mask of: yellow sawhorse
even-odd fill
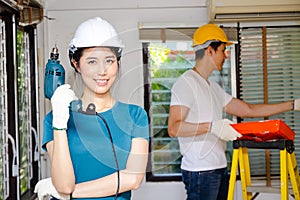
[[[234,194],[234,190],[236,181],[237,169],[239,163],[239,173],[241,181],[242,190],[242,194],[243,200],[249,200],[256,197],[252,197],[252,191],[246,190],[251,187],[251,183],[250,166],[248,154],[248,148],[263,149],[280,149],[280,186],[281,200],[288,200],[289,193],[288,184],[288,176],[292,186],[294,198],[296,200],[300,200],[299,192],[300,182],[299,173],[295,155],[294,150],[294,144],[292,140],[280,140],[268,142],[258,142],[251,140],[237,140],[233,142],[233,151],[232,164],[231,168],[229,185],[228,196],[227,200],[233,200]]]

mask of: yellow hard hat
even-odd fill
[[[232,42],[228,41],[227,37],[224,31],[218,26],[214,24],[206,24],[200,27],[194,32],[192,48],[198,45],[202,45],[206,43],[208,41],[220,41],[226,43],[226,45],[230,45],[233,44]]]

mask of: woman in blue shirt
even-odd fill
[[[83,22],[77,29],[69,46],[69,55],[72,67],[81,75],[85,87],[82,97],[78,100],[68,84],[58,87],[51,98],[52,110],[45,118],[44,123],[43,147],[48,153],[51,163],[51,179],[37,184],[36,189],[39,196],[47,193],[59,199],[113,199],[128,200],[131,196],[131,190],[139,188],[145,173],[148,155],[148,143],[149,137],[148,118],[144,109],[139,106],[120,102],[112,97],[110,90],[117,77],[123,46],[114,29],[107,21],[97,17]],[[54,186],[55,191],[51,193],[49,188]],[[48,189],[43,193],[43,188],[46,184]]]

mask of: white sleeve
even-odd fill
[[[222,100],[223,104],[223,108],[224,107],[231,101],[233,97],[224,90],[226,89],[221,88],[221,86],[219,84],[215,83],[214,82],[216,90],[219,96]]]
[[[193,87],[195,87],[194,83],[195,84],[193,79],[189,78],[179,78],[175,83],[172,88],[171,91],[171,99],[170,106],[175,105],[182,105],[187,107],[190,108],[193,102],[193,100],[194,98],[190,96],[194,93]]]

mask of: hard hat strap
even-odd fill
[[[198,51],[198,50],[207,48],[212,42],[221,42],[218,40],[209,40],[207,41],[203,44],[198,45],[194,46],[193,50],[194,48],[194,51]]]

